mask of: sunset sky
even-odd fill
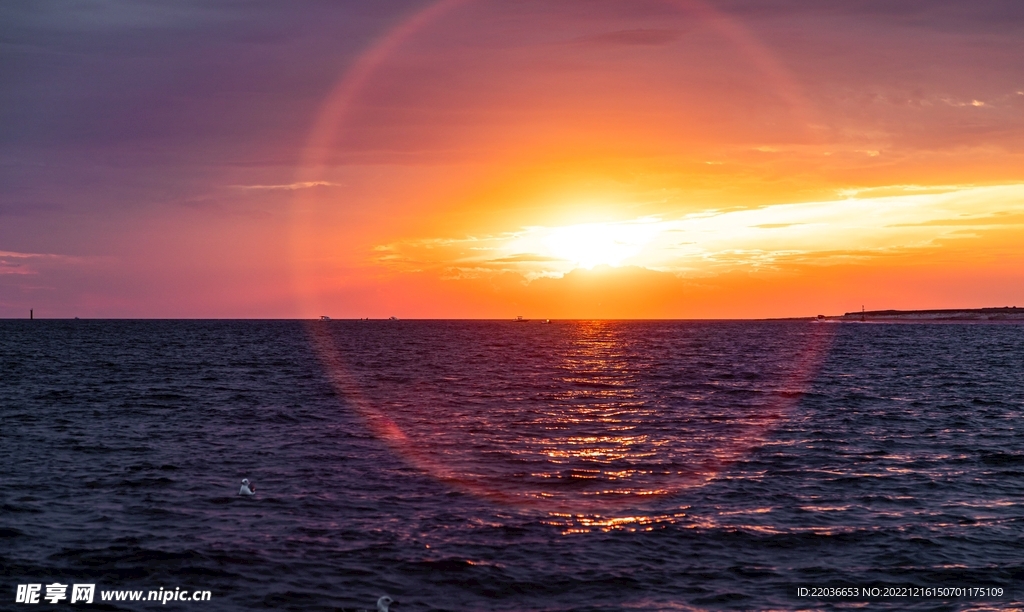
[[[680,0],[489,0],[256,2],[4,2],[0,16],[0,317],[36,317],[334,318],[718,318],[806,316],[888,308],[1024,307],[1024,4],[1015,0],[976,2],[929,0]]]

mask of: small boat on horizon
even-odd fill
[[[321,315],[319,320],[322,321],[330,321],[331,319],[330,317],[325,315]]]
[[[393,321],[397,321],[399,320],[398,317],[394,316],[392,316],[388,318],[390,319],[388,320]]]
[[[521,316],[517,316],[513,321],[514,322],[520,323],[525,322],[529,322],[529,320],[525,319]]]

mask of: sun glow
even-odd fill
[[[686,275],[711,275],[747,268],[772,268],[786,264],[815,263],[821,265],[891,255],[900,251],[933,248],[950,241],[977,236],[979,232],[1024,224],[1024,184],[982,187],[950,186],[936,193],[923,193],[912,185],[889,189],[900,194],[881,197],[849,197],[833,201],[781,204],[746,210],[708,210],[675,218],[647,217],[622,221],[551,226],[528,226],[509,233],[469,238],[436,238],[378,246],[380,264],[423,267],[444,266],[464,277],[496,272],[516,272],[528,279],[559,277],[577,268],[634,266]]]

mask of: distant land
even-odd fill
[[[979,321],[1024,320],[1024,308],[1012,307],[998,307],[971,309],[896,310],[881,310],[848,312],[840,316],[833,316],[819,315],[816,319],[823,320],[848,321]]]

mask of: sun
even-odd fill
[[[554,228],[543,241],[548,255],[571,262],[576,266],[589,269],[599,265],[619,266],[625,260],[638,254],[644,245],[632,233],[617,224],[585,224]]]
[[[548,228],[537,237],[539,244],[533,245],[534,251],[541,255],[568,262],[574,267],[590,269],[599,265],[620,266],[637,257],[658,233],[658,225],[650,220],[637,220],[626,222],[586,223]]]

